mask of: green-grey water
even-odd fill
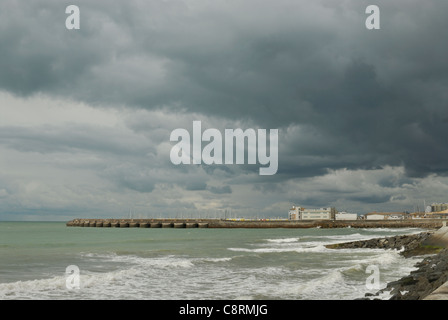
[[[333,299],[353,299],[361,297],[367,292],[375,292],[366,286],[368,266],[376,265],[380,272],[380,288],[410,272],[419,258],[404,259],[396,250],[358,249],[337,250],[325,248],[325,244],[388,236],[422,232],[418,229],[258,229],[185,229],[91,228],[67,227],[61,222],[0,222],[0,299]],[[66,273],[68,266],[76,266],[79,271],[79,286],[71,287],[67,280],[74,274]]]

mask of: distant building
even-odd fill
[[[339,212],[335,214],[335,220],[357,220],[358,218],[358,214],[355,213]]]
[[[291,220],[300,220],[300,218],[299,207],[297,207],[293,206],[289,211],[289,215],[288,219]]]
[[[385,219],[384,215],[378,214],[366,214],[365,217],[366,220],[383,220]]]
[[[301,215],[301,220],[330,220],[334,219],[335,213],[333,209],[335,208],[320,208],[318,209],[306,209],[302,210]]]
[[[413,213],[411,215],[412,219],[425,219],[423,218],[432,219],[447,219],[448,217],[448,209],[446,209],[446,210],[434,212],[427,212],[423,213],[419,212]]]
[[[446,203],[434,203],[430,205],[431,209],[431,212],[439,212],[443,211],[448,210],[448,204]]]
[[[331,207],[315,209],[305,209],[307,208],[293,206],[289,211],[289,220],[332,220],[335,218],[336,210],[335,208]]]
[[[368,220],[401,220],[406,218],[406,213],[400,212],[373,212],[365,214],[365,219]]]

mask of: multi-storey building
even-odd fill
[[[293,206],[289,211],[289,220],[335,220],[336,209],[332,207],[321,208],[317,209],[308,209],[298,206]]]

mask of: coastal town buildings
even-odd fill
[[[433,203],[425,207],[425,211],[417,211],[412,213],[406,212],[377,212],[375,211],[360,215],[343,211],[339,212],[333,207],[326,207],[315,209],[310,209],[299,206],[292,206],[289,211],[288,216],[288,220],[339,220],[337,221],[346,220],[346,221],[353,220],[394,220],[417,219],[448,219],[448,203]]]

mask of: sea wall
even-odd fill
[[[345,228],[349,227],[358,228],[411,228],[434,229],[442,227],[442,220],[438,219],[402,220],[364,220],[342,221],[325,221],[327,220],[305,221],[273,220],[235,220],[213,219],[74,219],[65,224],[70,227],[103,227],[138,228],[196,228]]]

